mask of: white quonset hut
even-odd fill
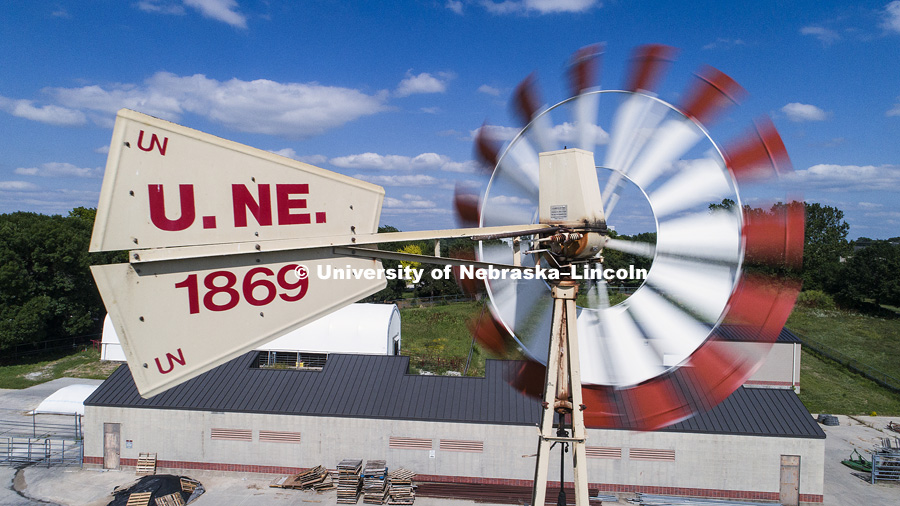
[[[260,352],[260,360],[269,365],[287,365],[306,364],[314,366],[321,365],[328,353],[354,353],[384,355],[399,355],[401,347],[401,320],[398,308],[393,304],[368,304],[361,303],[349,305],[257,348]],[[126,358],[115,329],[107,314],[104,323],[101,346],[101,360],[125,362]]]
[[[331,468],[344,458],[384,459],[391,468],[405,467],[417,473],[423,491],[436,486],[463,494],[516,490],[526,494],[533,478],[539,402],[516,391],[505,380],[519,367],[517,362],[487,361],[485,378],[409,375],[407,356],[332,354],[321,370],[259,368],[258,352],[252,352],[152,398],[140,398],[127,366],[120,367],[85,403],[85,465],[108,467],[134,465],[140,452],[156,452],[162,468],[277,473],[289,473],[321,464]],[[823,502],[824,434],[787,384],[786,388],[740,388],[713,410],[655,432],[588,429],[588,470],[591,491],[656,493],[791,502],[791,489],[797,490],[793,499],[806,505]]]

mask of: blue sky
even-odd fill
[[[733,76],[751,95],[717,132],[724,144],[753,117],[767,113],[781,132],[796,171],[786,186],[810,200],[842,209],[852,237],[886,238],[900,235],[900,7],[900,2],[750,2],[735,8],[726,2],[673,2],[566,0],[431,0],[392,2],[217,0],[61,1],[3,2],[0,6],[0,212],[65,213],[74,206],[96,207],[115,110],[126,107],[376,183],[387,189],[382,222],[406,230],[453,227],[452,197],[455,184],[484,184],[472,158],[473,133],[486,121],[509,133],[520,126],[508,110],[509,95],[520,80],[536,71],[545,103],[552,104],[569,97],[563,71],[572,52],[591,43],[605,43],[601,87],[622,88],[632,48],[643,43],[662,43],[681,49],[659,96],[676,103],[692,71],[705,63]]]

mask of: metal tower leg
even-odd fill
[[[577,283],[570,280],[562,280],[551,289],[554,302],[550,341],[536,466],[531,506],[543,506],[545,502],[550,458],[550,448],[555,442],[570,443],[573,448],[573,459],[576,506],[588,506],[589,501],[585,445],[586,436],[584,423],[577,336],[577,328],[575,299],[577,294]],[[572,424],[572,437],[559,437],[553,429],[554,413],[560,414],[560,423],[564,422],[566,414],[571,414]]]

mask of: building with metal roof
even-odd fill
[[[105,467],[134,464],[140,452],[157,452],[160,467],[287,473],[319,465],[331,467],[344,458],[384,459],[390,467],[411,469],[424,481],[467,484],[472,487],[503,485],[531,487],[540,410],[538,401],[517,392],[506,381],[520,363],[488,360],[484,378],[408,375],[408,357],[334,354],[320,370],[258,368],[257,353],[248,353],[200,376],[149,399],[140,398],[127,366],[122,366],[85,401],[85,463]],[[655,432],[600,429],[588,429],[588,471],[592,490],[778,500],[783,481],[797,477],[803,503],[821,503],[823,490],[824,434],[791,389],[742,387],[710,411]]]

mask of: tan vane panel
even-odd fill
[[[122,109],[117,114],[91,243],[90,251],[102,251],[200,245],[291,238],[376,233],[385,190],[374,185],[130,110]]]
[[[138,390],[142,396],[149,397],[196,376],[305,324],[384,288],[387,281],[376,277],[382,266],[377,260],[336,256],[326,248],[143,263],[92,266],[92,273],[119,337]]]

